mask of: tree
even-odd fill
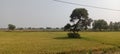
[[[50,27],[46,27],[46,29],[53,29]]]
[[[92,21],[93,20],[88,17],[88,13],[86,9],[84,8],[77,8],[75,9],[74,9],[70,17],[71,18],[70,21],[71,22],[74,24],[70,27],[72,27],[73,34],[74,33],[82,29],[82,28],[87,29],[87,26],[90,26],[90,24]],[[75,22],[76,22],[76,23],[75,24]]]
[[[64,26],[64,31],[69,31],[71,26],[69,23]]]
[[[113,26],[114,30],[117,31],[120,29],[120,22],[115,22]]]
[[[73,32],[73,34],[74,34],[82,29],[82,28],[87,29],[87,26],[90,26],[90,24],[92,21],[93,20],[88,17],[88,13],[86,9],[84,8],[76,8],[76,10],[75,8],[70,16],[71,20],[70,18],[70,22],[72,22],[74,24],[72,25],[67,24],[65,27],[66,27],[65,30],[67,27],[67,31],[68,29]]]
[[[95,30],[99,29],[101,31],[103,29],[108,29],[108,25],[106,21],[101,19],[99,20],[95,20],[92,25],[93,25],[93,29]]]
[[[17,28],[17,30],[23,30],[25,28],[20,27],[22,28]]]
[[[58,27],[54,28],[57,29],[61,29]]]
[[[12,24],[8,24],[8,28],[9,30],[13,30],[17,27],[16,26]]]
[[[30,30],[33,28],[29,27],[26,29]]]
[[[114,29],[113,25],[114,26],[113,22],[110,22],[109,27],[110,31],[111,31]]]
[[[38,28],[41,29],[45,29],[42,27]]]

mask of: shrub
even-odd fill
[[[80,38],[80,35],[77,33],[68,33],[68,37],[71,38]]]

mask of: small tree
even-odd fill
[[[77,35],[78,37],[78,33],[76,33],[82,29],[82,28],[87,29],[87,26],[90,26],[90,24],[92,21],[93,20],[88,17],[88,13],[86,9],[84,8],[76,8],[76,10],[75,8],[70,16],[71,19],[70,20],[71,23],[72,21],[73,25],[68,24],[64,27],[65,31],[66,29],[70,31],[72,31],[72,33],[69,33],[68,36],[76,37],[75,36]]]
[[[17,27],[16,26],[12,24],[8,24],[8,28],[9,30],[13,30]]]

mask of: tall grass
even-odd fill
[[[82,38],[80,39],[75,39],[67,38],[67,32],[0,32],[0,54],[56,54],[56,53],[60,54],[64,53],[63,54],[67,53],[66,54],[70,53],[68,54],[72,54],[75,53],[73,54],[85,53],[85,54],[89,52],[91,53],[91,51],[98,51],[96,52],[101,53],[101,51],[106,51],[101,49],[111,49],[117,47],[115,46],[120,46],[120,32],[80,32]]]

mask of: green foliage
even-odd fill
[[[53,29],[50,27],[46,27],[46,29]]]
[[[110,31],[111,31],[114,29],[113,25],[114,26],[113,22],[110,22],[109,27]]]
[[[72,22],[73,21],[76,19],[81,19],[82,18],[87,19],[88,17],[88,13],[86,9],[84,8],[78,8],[74,9],[70,17]]]
[[[120,22],[113,22],[115,23],[111,22],[110,23],[109,27],[110,31],[119,31],[120,29]]]
[[[64,26],[64,31],[69,31],[71,27],[71,25],[69,23]]]
[[[68,33],[68,37],[71,38],[80,38],[80,35],[77,33]]]
[[[110,22],[109,26],[108,24],[105,20],[101,19],[98,20],[95,20],[92,25],[93,26],[93,30],[95,30],[99,31],[97,30],[102,31],[120,31],[120,22]]]
[[[16,26],[12,24],[8,24],[8,28],[9,30],[13,30],[17,27]]]
[[[116,31],[120,29],[120,22],[115,22],[113,28],[115,29],[113,30],[117,30]]]
[[[87,25],[88,27],[92,21],[93,20],[89,18],[88,15],[88,11],[84,8],[76,8],[76,10],[75,8],[70,16],[71,20],[70,18],[70,22],[72,22],[74,24],[72,25],[67,24],[65,27],[68,28],[66,29],[72,31],[74,33],[80,31],[82,28],[87,29]]]
[[[101,19],[99,20],[95,20],[93,23],[93,29],[95,30],[99,29],[101,31],[103,29],[108,29],[108,25],[106,21]]]

